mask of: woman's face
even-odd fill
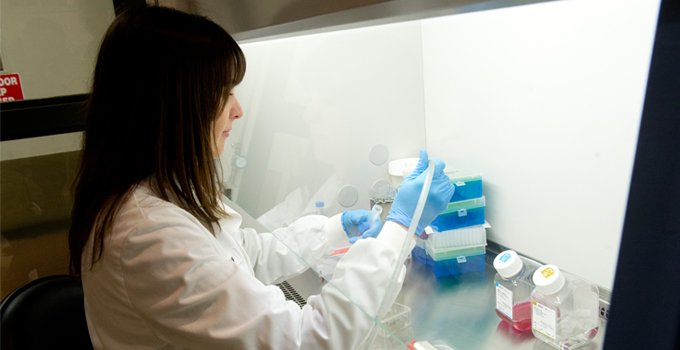
[[[217,158],[223,153],[225,142],[228,137],[231,130],[233,121],[242,117],[243,115],[243,111],[238,101],[234,95],[234,88],[230,92],[229,98],[221,114],[215,122],[213,150],[214,157]]]

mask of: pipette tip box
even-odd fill
[[[455,188],[455,192],[449,202],[453,202],[475,198],[478,198],[482,196],[482,174],[470,169],[458,169],[449,171],[445,169],[445,173],[450,179],[451,183]]]
[[[485,216],[484,212],[485,208],[485,197],[483,197],[448,203],[447,208],[429,225],[434,229],[439,232],[447,231],[469,226],[485,224]]]
[[[419,238],[416,241],[417,246],[426,249],[427,253],[435,259],[444,259],[454,254],[461,254],[466,255],[465,251],[458,253],[459,250],[465,249],[471,252],[480,252],[481,248],[487,245],[486,236],[486,230],[484,225],[476,225],[442,232],[435,231],[430,227],[426,227],[427,239],[423,240]]]
[[[458,254],[453,253],[449,258],[441,260],[436,260],[429,255],[426,250],[417,246],[412,251],[413,258],[419,261],[428,267],[435,275],[438,278],[451,275],[456,275],[470,272],[485,271],[485,247],[481,247],[476,251],[465,251],[461,250]]]

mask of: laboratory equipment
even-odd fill
[[[599,326],[599,292],[598,287],[594,284],[562,271],[556,265],[543,265],[536,270],[532,277],[535,287],[531,294],[532,312],[532,331],[535,337],[557,349],[566,350],[574,349],[583,346],[597,335]]]
[[[322,201],[317,201],[315,204],[315,208],[317,216],[318,215],[325,215],[325,207],[324,209],[325,203]]]
[[[245,168],[247,164],[247,160],[242,154],[241,156],[241,152],[243,145],[239,142],[235,143],[230,143],[233,150],[233,154],[231,160],[232,165],[229,177],[227,179],[228,183],[227,187],[231,188],[235,186],[236,182],[236,174],[237,170]]]
[[[442,258],[434,258],[428,254],[426,250],[417,245],[412,252],[412,257],[425,265],[434,273],[437,278],[445,276],[462,274],[465,273],[485,270],[485,258],[486,248],[482,247],[449,251],[449,256]]]
[[[381,165],[385,163],[389,158],[389,150],[386,145],[382,144],[375,144],[371,149],[369,153],[369,159],[373,165]]]
[[[411,328],[411,309],[404,305],[395,302],[389,311],[383,318],[381,323],[382,327],[378,329],[376,338],[370,350],[387,350],[401,348],[400,344],[393,338],[395,337],[401,340],[411,339],[412,335]]]
[[[382,206],[381,206],[377,204],[373,206],[371,212],[368,217],[368,220],[359,224],[359,233],[360,231],[359,237],[364,232],[368,230],[374,224],[376,220],[380,218],[380,216],[383,210]]]
[[[455,188],[455,192],[450,200],[452,202],[482,197],[482,176],[479,172],[469,169],[461,169],[457,170],[445,171],[445,173],[450,179]]]
[[[372,208],[371,214],[369,216],[368,225],[369,227],[372,226],[376,219],[379,218],[379,217],[383,210],[381,206],[376,204]]]
[[[434,230],[441,232],[474,225],[479,225],[484,224],[485,220],[484,210],[485,208],[485,198],[483,195],[482,197],[449,203],[446,209],[438,216],[434,220],[430,225]]]
[[[424,180],[410,224],[397,261],[405,261],[409,250],[412,246],[408,241],[414,235],[416,231],[425,207],[425,205],[430,193],[430,188],[433,183],[434,176],[437,171],[435,159],[428,159],[427,152],[421,149],[420,154],[420,158],[427,160],[427,168],[420,171],[422,172],[427,171],[424,176]],[[381,302],[375,319],[375,323],[367,338],[365,349],[369,349],[378,334],[378,328],[380,328],[377,323],[381,321],[382,317],[387,314],[396,297],[399,290],[399,280],[402,275],[403,268],[397,264],[394,269],[386,293]],[[444,170],[440,168],[440,173]]]
[[[399,159],[389,162],[388,167],[388,172],[390,175],[391,182],[394,187],[399,187],[404,179],[415,169],[419,161],[419,158],[405,158],[403,159]]]
[[[374,204],[378,204],[389,203],[393,202],[397,192],[397,188],[392,185],[388,184],[374,188],[369,189],[369,195]]]
[[[466,256],[484,254],[485,250],[485,246],[479,246],[463,247],[455,248],[433,249],[431,244],[428,243],[428,240],[425,240],[425,249],[427,254],[431,257],[436,260],[443,260],[455,258],[462,255]]]
[[[450,255],[449,252],[469,248],[480,248],[487,245],[486,236],[486,231],[484,225],[476,225],[442,232],[436,231],[429,226],[425,230],[427,234],[427,240],[418,239],[417,241],[422,241],[422,248],[426,249],[427,253],[434,258],[443,258]]]
[[[350,185],[346,185],[339,189],[337,196],[338,204],[346,208],[351,208],[357,201],[359,197],[359,192],[354,186]]]
[[[407,349],[412,350],[437,350],[438,348],[430,343],[426,341],[413,341],[407,345]],[[450,347],[446,346],[439,346],[442,348],[447,349],[451,349]]]
[[[528,259],[527,262],[514,251],[510,250],[506,250],[497,255],[494,260],[493,265],[497,272],[494,278],[494,283],[496,291],[496,314],[504,321],[517,331],[522,332],[531,330],[531,293],[534,287],[532,279],[533,274],[539,266]]]
[[[393,202],[397,192],[397,188],[389,184],[384,184],[373,187],[369,190],[369,194],[371,201],[371,207],[378,203],[383,209],[380,215],[380,218],[384,223],[391,208],[392,202]]]

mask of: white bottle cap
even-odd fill
[[[563,287],[565,283],[565,279],[559,268],[554,265],[543,265],[537,269],[532,278],[537,290],[544,295],[551,295],[560,291]]]
[[[522,261],[515,251],[511,250],[507,250],[498,254],[494,260],[493,265],[496,270],[501,277],[506,278],[510,278],[516,276],[522,269],[524,265]]]
[[[403,180],[405,178],[413,171],[419,162],[419,158],[409,158],[399,159],[392,161],[388,163],[388,171],[391,177],[393,187],[399,187]]]

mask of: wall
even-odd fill
[[[657,16],[659,1],[561,1],[422,21],[428,151],[444,159],[450,167],[469,166],[484,173],[484,191],[487,198],[487,219],[493,227],[488,238],[540,260],[553,263],[608,288],[612,287],[629,188]]]
[[[2,0],[0,18],[2,39],[1,54],[4,69],[3,73],[19,73],[25,99],[35,99],[89,92],[89,84],[101,38],[114,17],[113,2],[109,0],[57,0],[49,1],[27,0]]]
[[[250,213],[275,227],[313,209],[313,201],[323,200],[331,204],[330,215],[347,209],[336,204],[340,188],[349,183],[360,190],[360,201],[349,209],[368,208],[367,190],[379,179],[387,179],[386,166],[374,166],[367,162],[367,152],[376,142],[388,145],[390,160],[414,156],[425,143],[431,156],[444,159],[450,167],[471,167],[484,173],[490,239],[608,287],[612,287],[659,1],[580,0],[554,2],[241,45],[248,59],[248,74],[236,93],[246,111],[244,119],[235,123],[234,142],[239,143],[249,165],[242,169],[231,166],[235,149],[228,149],[222,159],[227,171],[234,174],[235,201]]]

